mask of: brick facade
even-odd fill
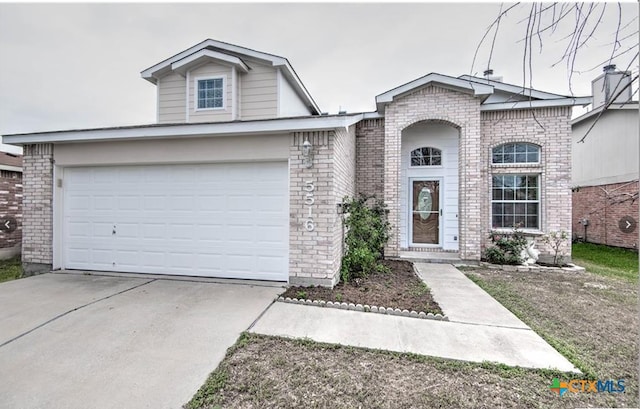
[[[638,249],[638,228],[637,224],[639,211],[638,200],[639,185],[637,179],[636,181],[595,186],[587,186],[574,189],[572,195],[573,207],[572,232],[574,239],[583,240],[588,242],[626,248]],[[619,226],[620,220],[626,216],[631,217],[636,223],[635,230],[628,232],[622,231]],[[585,230],[585,226],[579,222],[584,219],[589,220]]]
[[[358,193],[373,194],[383,198],[388,207],[393,236],[385,252],[387,256],[399,256],[400,240],[401,185],[401,149],[403,129],[420,122],[437,122],[451,127],[459,133],[459,177],[459,255],[462,260],[479,260],[483,249],[488,245],[488,235],[491,229],[491,175],[503,173],[533,173],[541,175],[541,231],[535,236],[539,248],[545,249],[539,238],[553,229],[570,231],[571,214],[570,187],[571,161],[570,108],[543,108],[528,110],[480,112],[480,99],[466,93],[429,85],[397,99],[386,106],[385,118],[364,120],[349,128],[326,131],[291,133],[289,152],[289,213],[289,275],[291,284],[332,286],[338,281],[344,238],[342,215],[338,213],[337,206],[345,196],[353,196]],[[35,144],[25,146],[24,155],[23,261],[27,274],[52,269],[52,244],[53,144]],[[541,146],[540,165],[495,166],[491,164],[491,149],[505,142],[529,142]],[[302,145],[306,139],[313,145],[313,166],[308,168],[303,164]],[[615,240],[615,234],[608,229],[609,240]]]
[[[415,123],[423,121],[435,121],[447,124],[458,129],[460,133],[459,146],[460,163],[459,176],[459,200],[460,258],[479,261],[482,226],[480,207],[467,205],[477,201],[481,194],[481,186],[485,183],[484,179],[485,175],[481,173],[480,122],[480,101],[470,95],[430,85],[415,91],[391,103],[386,107],[385,116],[384,157],[385,162],[384,175],[384,200],[389,209],[389,219],[392,226],[392,237],[388,246],[385,250],[385,255],[398,256],[400,247],[400,199],[401,183],[406,183],[400,179],[402,130]]]
[[[53,258],[53,248],[52,244],[53,230],[52,221],[53,215],[52,211],[53,193],[53,144],[34,144],[24,146],[23,167],[23,228],[22,259],[25,275],[51,270]]]
[[[390,212],[393,236],[391,242],[385,251],[387,255],[398,256],[400,248],[399,221],[401,184],[407,182],[400,179],[402,129],[421,121],[445,123],[459,130],[459,210],[460,258],[468,260],[479,260],[483,251],[489,244],[488,236],[491,230],[491,187],[493,174],[523,173],[540,175],[541,190],[540,203],[540,232],[531,235],[539,249],[543,251],[542,258],[552,253],[542,241],[543,234],[553,231],[570,231],[571,215],[570,185],[571,169],[571,135],[570,122],[571,108],[567,107],[504,111],[480,112],[479,100],[469,95],[433,86],[427,86],[387,105],[384,119],[364,120],[357,124],[356,191],[360,193],[380,195],[380,189]],[[541,146],[540,165],[492,165],[491,152],[493,147],[507,142],[528,142]],[[566,245],[565,251],[570,257],[570,246]]]
[[[368,119],[360,121],[356,125],[356,194],[374,195],[378,198],[383,199],[384,189],[384,126],[385,122],[383,118],[380,119]]]
[[[23,194],[22,177],[22,172],[4,170],[0,170],[0,217],[13,217],[17,223],[17,229],[10,233],[0,231],[0,255],[5,254],[7,258],[17,253],[19,255],[22,237],[22,198]]]
[[[541,108],[533,110],[524,110],[483,112],[481,116],[482,148],[482,172],[487,176],[482,179],[482,197],[487,198],[481,201],[482,217],[483,222],[482,245],[483,250],[489,243],[488,234],[491,229],[491,212],[490,203],[492,174],[540,174],[540,234],[532,236],[536,241],[536,247],[543,252],[541,258],[551,253],[542,241],[542,233],[553,231],[571,232],[571,128],[570,124],[571,108],[565,107],[557,108]],[[493,147],[510,142],[528,142],[541,146],[540,165],[491,165],[491,152]],[[569,244],[565,248],[566,255],[570,256],[571,248]]]
[[[342,217],[337,211],[337,204],[341,202],[344,196],[352,196],[355,191],[355,127],[345,131],[297,132],[293,134],[290,149],[290,239],[289,273],[290,283],[294,285],[319,285],[332,286],[338,281],[342,250]],[[310,169],[304,166],[301,146],[305,140],[309,140],[313,146],[313,165]],[[313,231],[307,229],[310,219],[313,224]],[[307,193],[312,193],[313,201],[308,200]],[[312,192],[310,186],[307,182],[312,182],[313,186]]]

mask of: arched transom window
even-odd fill
[[[423,147],[415,149],[411,153],[411,166],[438,166],[442,165],[442,153],[440,149],[429,147]]]
[[[500,145],[494,148],[492,152],[492,164],[508,164],[539,163],[540,155],[540,147],[531,143],[518,142],[514,143],[508,143]]]

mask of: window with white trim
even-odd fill
[[[540,157],[540,147],[534,144],[521,142],[517,142],[515,143],[506,143],[493,148],[492,153],[492,164],[538,164]]]
[[[531,174],[504,174],[502,175],[493,175],[492,180],[492,228],[510,228],[519,227],[525,229],[540,229],[540,185],[539,175]]]
[[[219,109],[224,108],[224,78],[209,78],[207,79],[201,79],[197,81],[197,109]]]
[[[442,165],[442,153],[440,149],[429,147],[423,147],[415,149],[411,153],[411,166],[438,166]]]

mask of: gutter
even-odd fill
[[[220,123],[149,125],[142,126],[63,131],[7,135],[3,136],[3,142],[14,145],[21,145],[39,143],[88,142],[95,141],[160,139],[180,137],[206,137],[227,136],[241,134],[273,134],[293,132],[311,131],[346,128],[362,120],[363,114],[324,117],[320,116],[296,118],[258,120],[248,122],[239,121]]]

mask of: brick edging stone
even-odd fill
[[[537,265],[503,265],[493,264],[485,262],[480,262],[478,266],[486,268],[505,271],[510,272],[548,272],[559,273],[582,272],[586,271],[584,267],[578,266],[573,264],[569,264],[569,267],[554,267]]]
[[[406,309],[402,310],[398,308],[389,308],[350,303],[318,300],[301,299],[286,297],[278,297],[276,301],[280,302],[330,308],[382,314],[409,317],[414,318],[438,320],[439,321],[449,321],[449,319],[446,315],[430,313],[412,311]]]

